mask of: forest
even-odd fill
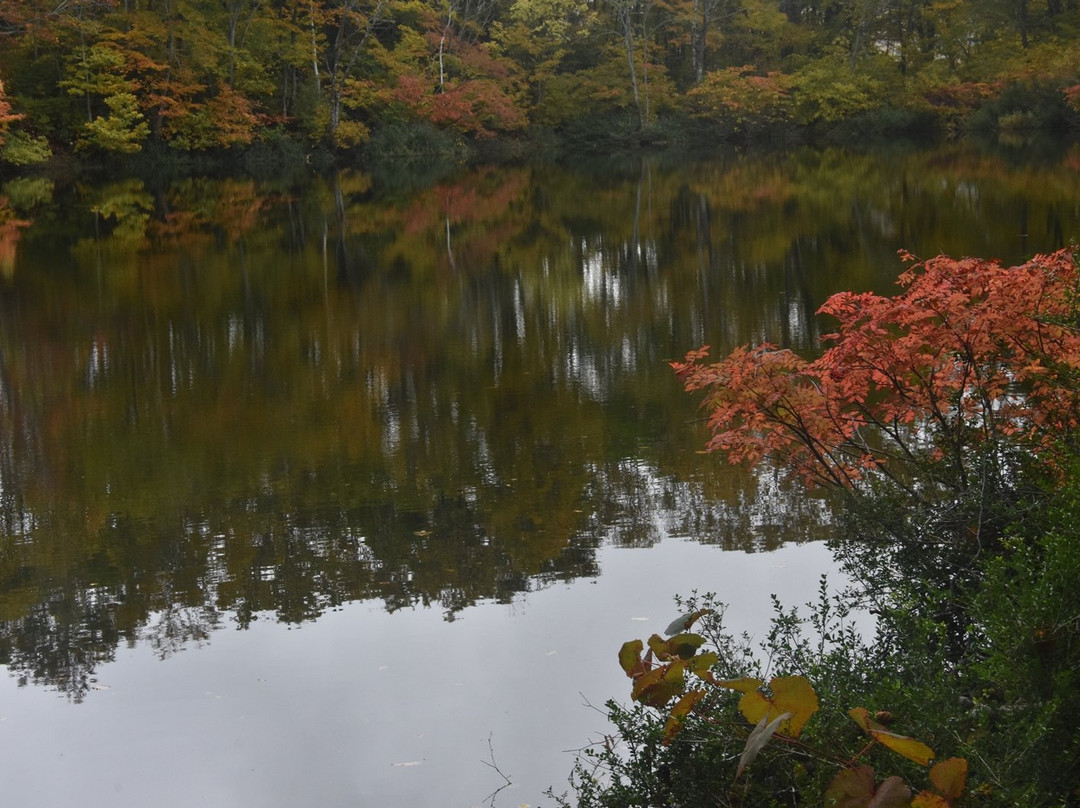
[[[0,0],[0,165],[21,166],[76,154],[81,161],[147,151],[157,154],[263,152],[317,163],[364,147],[379,155],[454,151],[466,145],[558,143],[577,149],[684,142],[815,139],[823,135],[852,142],[868,135],[944,135],[983,130],[1006,136],[1074,130],[1080,117],[1080,6],[1075,0]]]

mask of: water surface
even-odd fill
[[[0,747],[8,796],[28,804],[185,805],[537,805],[547,784],[560,789],[577,746],[607,730],[602,715],[582,704],[627,694],[614,654],[623,640],[659,629],[672,619],[671,595],[694,588],[719,590],[735,629],[764,630],[769,591],[797,604],[809,598],[831,561],[817,539],[828,533],[828,504],[770,472],[752,476],[696,452],[704,438],[695,402],[683,394],[665,363],[706,342],[718,353],[760,339],[813,351],[824,328],[813,312],[840,288],[891,291],[901,267],[895,252],[974,254],[1015,262],[1080,236],[1080,164],[1075,151],[1048,165],[1021,166],[973,149],[873,154],[828,151],[672,165],[644,158],[600,166],[485,168],[451,173],[432,185],[351,170],[293,185],[238,178],[58,185],[37,177],[0,184],[0,658],[10,675],[0,692]]]

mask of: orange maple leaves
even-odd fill
[[[684,362],[672,363],[689,391],[703,391],[712,436],[706,449],[725,451],[733,462],[758,462],[767,457],[785,463],[809,482],[850,487],[869,473],[886,475],[903,484],[905,466],[917,462],[936,484],[959,489],[969,485],[973,459],[986,447],[1015,448],[1046,457],[1077,427],[1080,410],[1080,334],[1076,327],[1077,266],[1072,253],[1063,250],[1008,269],[995,261],[941,256],[912,265],[899,279],[904,291],[893,297],[847,292],[832,296],[818,312],[836,317],[839,330],[823,338],[831,345],[817,360],[807,360],[770,344],[740,347],[719,363],[706,363],[707,347],[689,353]]]

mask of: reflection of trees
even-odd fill
[[[117,629],[109,593],[92,586],[84,590],[69,588],[50,591],[36,591],[33,602],[27,602],[27,611],[11,621],[5,620],[0,635],[0,660],[18,674],[20,684],[34,683],[53,687],[75,701],[82,701],[92,684],[95,666],[112,660],[121,637]]]
[[[0,299],[0,657],[27,677],[81,697],[97,664],[121,641],[148,641],[162,657],[205,639],[223,621],[246,624],[264,611],[288,621],[307,620],[352,599],[379,599],[390,609],[439,603],[449,616],[482,599],[504,600],[552,581],[596,574],[594,551],[601,541],[643,546],[673,534],[745,549],[769,548],[823,520],[822,503],[790,494],[779,477],[749,478],[699,455],[694,405],[664,364],[705,341],[717,350],[764,338],[810,348],[818,335],[813,311],[834,288],[880,286],[896,266],[891,252],[916,232],[985,238],[980,211],[1003,211],[1020,181],[969,158],[955,158],[937,184],[922,180],[926,165],[827,153],[662,171],[638,164],[618,175],[513,169],[476,171],[417,191],[381,198],[364,175],[346,174],[284,198],[245,180],[191,180],[154,193],[131,181],[84,191],[80,207],[45,214],[22,234],[18,264]],[[1024,211],[1029,223],[1065,216],[1065,186],[1050,177]],[[957,208],[956,191],[978,188],[981,208]]]

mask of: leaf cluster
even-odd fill
[[[733,462],[771,460],[794,471],[808,483],[852,489],[868,478],[887,481],[905,491],[914,503],[934,502],[1016,472],[1016,458],[1032,454],[1049,460],[1074,432],[1080,410],[1080,390],[1074,382],[1080,369],[1080,335],[1068,323],[1078,276],[1073,254],[1064,250],[1007,269],[995,261],[938,257],[914,265],[900,277],[905,291],[892,297],[850,292],[833,295],[818,312],[836,318],[839,330],[825,337],[830,346],[819,358],[809,360],[769,344],[739,347],[721,362],[707,363],[708,347],[690,352],[684,362],[672,363],[688,391],[703,392],[711,436],[707,449],[724,451]]]

